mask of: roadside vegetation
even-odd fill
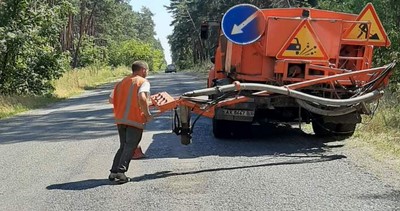
[[[377,108],[375,114],[371,117],[364,117],[364,121],[360,125],[353,138],[356,140],[358,145],[365,145],[366,142],[373,145],[377,153],[374,155],[378,158],[383,158],[389,154],[394,155],[398,159],[400,164],[400,108],[399,104],[400,100],[399,97],[400,97],[399,93],[393,93],[390,95],[386,95]],[[400,165],[399,165],[397,170],[400,170]]]
[[[130,72],[129,68],[123,66],[116,68],[112,68],[105,66],[91,66],[86,68],[80,69],[74,69],[67,72],[59,79],[54,82],[55,90],[53,94],[59,98],[67,98],[72,96],[83,92],[84,90],[94,88],[98,86],[121,78],[129,74]]]
[[[111,81],[125,74],[128,68],[116,68],[120,66],[129,66],[133,60],[144,60],[149,63],[150,71],[157,71],[165,68],[166,64],[162,47],[160,41],[156,39],[152,12],[147,8],[143,7],[140,12],[133,11],[128,1],[92,0],[17,0],[1,0],[0,6],[0,118],[7,117],[23,111],[44,106],[79,93],[86,89]]]
[[[57,102],[72,96],[79,94],[88,89],[91,89],[103,84],[117,80],[129,74],[130,72],[129,68],[123,66],[116,68],[112,68],[105,66],[90,66],[90,67],[78,69],[72,69],[64,73],[62,77],[52,82],[54,89],[53,94],[36,96],[30,95],[0,95],[0,119],[12,116],[19,113],[33,109],[40,108],[55,102]]]

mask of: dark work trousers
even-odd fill
[[[129,165],[132,158],[133,151],[138,145],[142,137],[143,131],[143,129],[140,129],[130,126],[119,124],[118,126],[117,124],[120,142],[120,147],[117,152],[114,158],[112,167],[110,171],[113,173],[119,173],[128,171]]]

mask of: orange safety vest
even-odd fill
[[[121,82],[117,83],[114,89],[113,103],[115,123],[118,124],[122,124],[132,126],[140,129],[144,128],[146,121],[144,114],[140,109],[138,99],[139,99],[138,92],[140,87],[143,83],[147,81],[147,80],[140,76],[129,76],[124,78]]]

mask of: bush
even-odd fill
[[[67,57],[58,50],[59,43],[58,39],[61,26],[61,18],[55,7],[51,8],[47,4],[37,5],[33,3],[35,2],[24,0],[19,1],[6,0],[0,1],[1,5],[0,10],[0,58],[2,58],[0,62],[0,94],[42,95],[51,93],[52,89],[51,80],[56,79],[62,75],[68,62]]]
[[[111,44],[109,52],[110,52],[109,60],[109,64],[113,66],[117,66],[121,65],[130,66],[134,60],[142,60],[147,62],[151,71],[157,71],[163,68],[165,65],[163,52],[160,50],[154,49],[151,44],[144,43],[140,41],[134,40],[129,40],[119,43],[115,43]]]
[[[96,64],[102,63],[106,64],[108,60],[108,51],[107,47],[103,46],[96,45],[93,37],[85,36],[84,35],[80,49],[79,57],[78,60],[79,62],[77,66],[80,67],[85,67],[90,66]]]

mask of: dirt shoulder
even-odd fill
[[[387,152],[383,150],[379,150],[376,146],[361,139],[357,137],[352,137],[346,141],[344,149],[346,150],[346,156],[359,167],[365,169],[369,172],[373,174],[377,177],[389,184],[393,185],[395,187],[400,188],[400,158],[391,153]]]

